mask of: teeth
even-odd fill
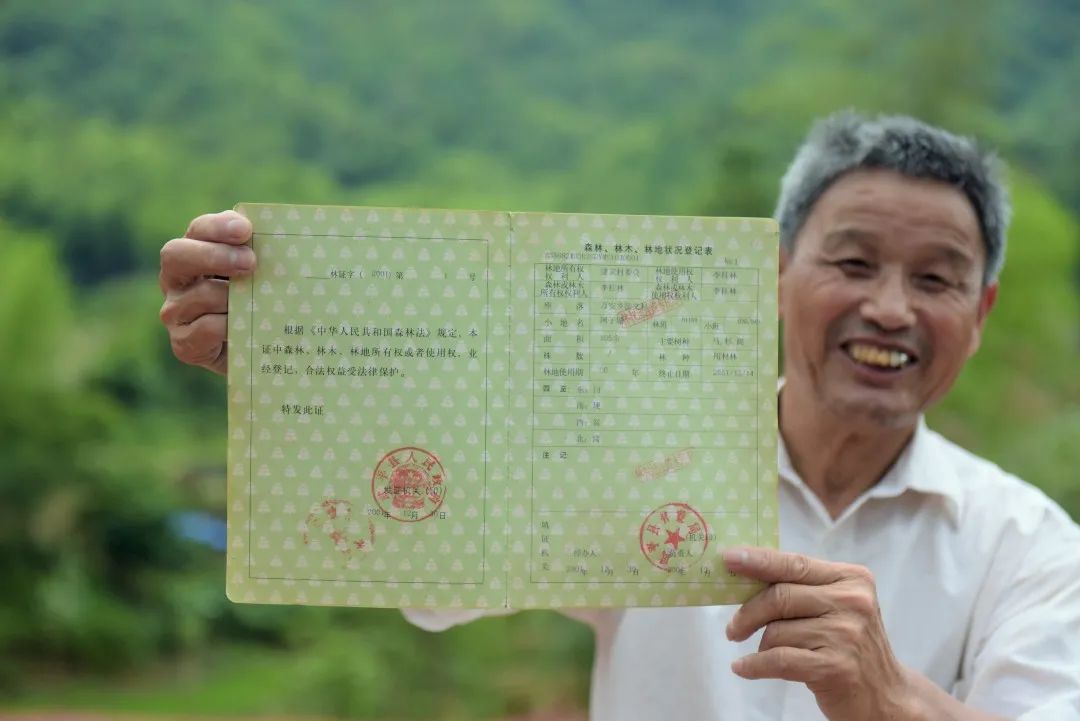
[[[905,353],[900,351],[892,351],[865,344],[852,344],[849,348],[849,353],[856,361],[866,364],[882,367],[901,368],[910,361],[910,357]]]

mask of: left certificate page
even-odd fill
[[[507,305],[509,213],[492,212],[328,208],[243,204],[236,209],[252,220],[260,272],[231,286],[229,302],[229,535],[227,593],[232,601],[323,605],[492,607],[504,605],[505,591],[491,569],[501,569],[502,537],[487,526],[505,495],[504,464],[487,462],[505,457],[505,407],[488,396],[506,387],[506,317],[492,317],[490,309]]]

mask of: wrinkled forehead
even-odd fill
[[[832,183],[815,202],[796,238],[795,248],[804,242],[834,246],[841,244],[893,244],[900,250],[927,243],[940,247],[944,253],[982,262],[985,258],[985,245],[975,208],[965,193],[956,187],[942,181],[912,177],[885,169],[860,169],[846,174]]]

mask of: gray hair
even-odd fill
[[[783,177],[775,216],[779,223],[781,246],[789,252],[793,251],[795,238],[816,202],[832,183],[847,172],[860,168],[885,168],[911,177],[938,180],[954,186],[963,192],[972,204],[981,228],[986,254],[983,283],[988,284],[996,280],[1004,261],[1007,228],[1011,214],[1008,192],[1001,177],[1002,165],[993,154],[982,151],[972,139],[959,136],[906,116],[883,116],[870,120],[850,111],[844,111],[817,121]]]

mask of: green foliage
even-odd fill
[[[196,637],[189,614],[197,613],[196,605],[173,606],[175,585],[182,583],[187,560],[165,524],[174,499],[159,478],[146,474],[138,446],[125,437],[123,420],[112,400],[86,388],[71,354],[72,314],[66,282],[49,245],[34,237],[23,238],[7,229],[8,243],[0,248],[0,347],[6,355],[0,381],[0,494],[0,557],[3,561],[5,591],[0,619],[0,654],[22,653],[29,658],[53,657],[100,667],[119,667]]]
[[[1016,211],[1011,230],[1006,264],[1001,277],[998,301],[989,316],[981,347],[932,421],[950,437],[1050,492],[1076,517],[1080,517],[1080,488],[1069,470],[1080,465],[1080,447],[1075,443],[1080,403],[1080,375],[1077,371],[1080,346],[1080,302],[1074,282],[1079,259],[1080,224],[1026,175],[1014,174],[1013,193]]]
[[[126,129],[101,119],[72,116],[54,100],[34,99],[16,105],[8,116],[0,118],[0,156],[20,160],[0,165],[0,208],[11,222],[45,232],[56,242],[74,281],[87,285],[137,270],[148,270],[157,262],[157,252],[165,239],[182,235],[189,220],[199,214],[232,206],[243,194],[272,198],[290,197],[294,193],[307,200],[341,198],[341,191],[317,171],[287,161],[268,164],[254,173],[246,173],[246,163],[240,158],[207,156],[192,164],[189,150],[175,144],[167,133],[152,127]]]

